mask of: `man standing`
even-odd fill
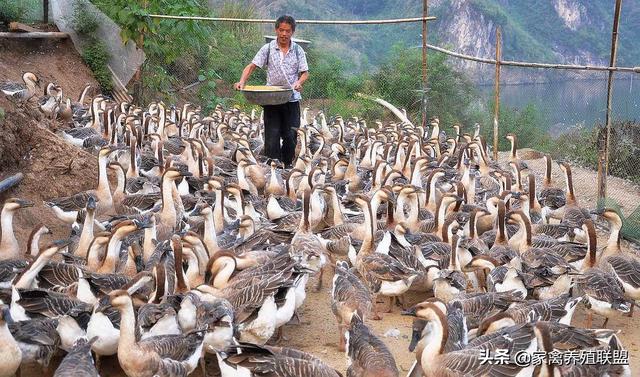
[[[261,48],[251,62],[244,68],[239,82],[234,85],[238,90],[243,88],[256,67],[267,69],[267,85],[283,86],[294,89],[289,102],[279,105],[270,105],[264,106],[264,115],[265,137],[264,153],[267,157],[282,161],[286,167],[291,167],[294,157],[297,139],[296,130],[300,125],[300,107],[299,102],[301,98],[300,92],[304,83],[308,78],[308,66],[304,50],[296,43],[291,40],[296,28],[296,22],[292,17],[284,15],[278,18],[275,24],[276,40],[266,44]]]

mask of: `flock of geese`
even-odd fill
[[[45,113],[51,109],[73,126],[60,134],[67,142],[97,153],[98,169],[97,188],[44,202],[70,231],[42,248],[40,238],[52,232],[44,224],[34,227],[26,244],[21,245],[14,234],[13,217],[34,203],[17,198],[5,200],[1,214],[0,269],[0,376],[13,376],[23,366],[35,363],[46,369],[61,349],[64,356],[54,376],[98,376],[101,357],[115,355],[126,376],[187,376],[200,367],[206,376],[204,357],[218,366],[221,376],[342,376],[316,355],[278,345],[286,342],[282,326],[297,320],[308,289],[321,290],[324,275],[332,275],[330,305],[338,325],[338,348],[347,354],[347,376],[387,377],[400,374],[389,347],[367,324],[402,306],[402,313],[413,317],[413,333],[408,348],[416,357],[408,376],[595,376],[632,375],[625,363],[520,365],[513,357],[521,352],[603,352],[622,355],[625,350],[615,329],[605,329],[609,317],[631,312],[640,296],[640,259],[620,248],[622,216],[608,208],[591,211],[581,206],[574,193],[570,165],[559,162],[565,183],[552,182],[552,159],[545,155],[546,172],[540,181],[518,157],[516,135],[508,134],[512,147],[507,164],[492,161],[478,125],[471,134],[456,125],[447,135],[434,117],[427,128],[406,123],[388,123],[369,128],[364,120],[336,117],[328,122],[321,112],[311,120],[305,108],[298,136],[298,154],[291,169],[261,156],[263,125],[257,114],[219,107],[209,115],[190,103],[178,108],[158,101],[142,107],[97,96],[85,104],[86,88],[77,103],[64,98],[60,87],[52,83],[37,103]],[[38,80],[33,73],[24,74],[24,84],[2,84],[1,91],[17,100],[33,100]],[[599,251],[594,220],[597,216],[607,221],[611,232],[606,246]],[[507,349],[506,362],[482,363],[481,355]],[[583,328],[571,323],[578,304],[589,312]],[[592,326],[592,312],[606,318],[602,328]],[[116,177],[115,187],[109,179],[109,171]]]

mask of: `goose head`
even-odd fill
[[[27,72],[23,74],[22,78],[26,85],[35,86],[35,85],[40,86],[41,81],[39,79],[34,73],[30,72]]]
[[[132,304],[131,298],[129,294],[126,290],[119,289],[113,291],[108,294],[109,302],[113,307],[119,309],[127,306]]]
[[[52,257],[66,247],[71,243],[71,239],[60,239],[62,240],[58,240],[54,241],[48,245],[41,251],[40,255],[47,257],[45,258],[50,258]]]
[[[621,215],[614,209],[604,207],[606,208],[601,208],[590,212],[591,214],[601,216],[607,220],[610,224],[615,226],[618,228],[622,228],[623,222]]]
[[[163,177],[166,179],[173,181],[181,179],[183,177],[188,176],[192,176],[192,173],[189,172],[183,169],[179,169],[175,167],[169,167],[165,172]]]
[[[35,204],[34,203],[27,200],[16,198],[11,198],[7,200],[6,200],[3,207],[3,211],[8,211],[13,212],[19,209],[30,207],[31,207]]]

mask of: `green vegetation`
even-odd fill
[[[28,10],[26,5],[23,1],[17,0],[3,0],[0,4],[0,22],[3,23],[8,24],[13,21],[23,21],[24,18]]]
[[[640,172],[637,167],[640,166],[640,126],[637,122],[613,122],[612,127],[610,147],[609,174],[640,183]],[[581,165],[597,169],[598,157],[598,151],[604,149],[605,129],[603,125],[596,125],[591,129],[577,128],[568,133],[562,135],[552,144],[550,151],[554,154],[573,161]]]
[[[4,119],[5,115],[5,111],[4,108],[0,107],[0,121]]]
[[[105,43],[100,40],[97,34],[99,23],[96,15],[89,10],[87,4],[84,0],[79,0],[74,4],[73,23],[73,27],[83,41],[82,56],[84,61],[92,71],[103,92],[110,92],[113,86],[111,74],[107,66],[110,57]]]

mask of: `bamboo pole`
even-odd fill
[[[496,53],[495,75],[494,96],[494,106],[493,129],[493,157],[494,161],[498,161],[498,149],[499,127],[499,115],[500,93],[500,83],[501,51],[501,31],[499,26],[496,31],[496,43],[495,47]]]
[[[48,24],[49,20],[49,0],[43,0],[43,22],[44,24]]]
[[[613,79],[614,71],[609,71],[608,75],[607,92],[606,126],[605,148],[603,152],[604,154],[604,169],[598,169],[602,171],[603,176],[600,182],[598,194],[599,199],[606,197],[607,187],[607,179],[609,167],[610,146],[611,130],[612,95],[613,87]],[[610,61],[609,67],[615,67],[617,55],[618,33],[620,15],[621,11],[621,6],[622,0],[616,0],[614,17],[612,35]]]
[[[428,0],[423,0],[423,10],[422,33],[422,123],[423,129],[426,129],[427,121],[427,28],[428,6]]]
[[[533,68],[565,69],[572,70],[582,70],[605,71],[625,72],[640,73],[640,66],[634,67],[607,67],[587,65],[574,65],[550,63],[538,63],[503,60],[499,64],[505,66],[511,66]],[[472,61],[496,65],[496,60],[492,59],[482,58],[454,52],[434,45],[427,45],[428,49],[440,52],[450,56]]]
[[[3,192],[8,190],[19,183],[20,183],[23,178],[24,177],[22,173],[18,173],[5,179],[1,181],[0,182],[0,193],[4,193]]]
[[[415,17],[413,18],[385,19],[379,20],[296,20],[296,24],[325,24],[334,25],[379,24],[392,24],[418,22],[431,21],[436,19],[436,17]],[[252,19],[230,18],[212,17],[190,16],[160,15],[162,14],[150,14],[149,17],[154,18],[168,19],[191,20],[211,21],[230,22],[259,23],[275,23],[276,19]]]
[[[64,39],[69,37],[69,33],[59,32],[27,32],[23,33],[19,32],[0,32],[0,38],[13,39]]]

